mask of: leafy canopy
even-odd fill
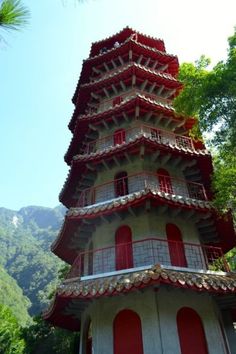
[[[207,133],[209,138],[208,145],[213,148],[215,173],[213,177],[213,186],[216,198],[215,203],[218,208],[223,211],[231,207],[235,213],[236,207],[236,127],[236,27],[234,33],[228,40],[229,45],[227,58],[226,62],[220,61],[211,71],[208,67],[211,61],[203,55],[198,62],[193,63],[185,63],[180,66],[179,78],[184,84],[184,89],[175,101],[175,107],[178,112],[188,115],[193,115],[197,117],[201,131]],[[199,137],[199,131],[195,132]]]
[[[23,5],[22,4],[20,0],[3,0],[3,1],[0,5],[0,27],[7,29],[16,30],[20,29],[23,25],[27,24],[29,17],[29,10]]]

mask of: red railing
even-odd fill
[[[163,175],[145,172],[131,175],[113,180],[103,184],[83,190],[80,195],[77,205],[79,207],[83,207],[104,202],[139,191],[148,189],[180,196],[193,199],[202,200],[207,200],[206,192],[203,185],[201,184]]]
[[[84,252],[81,252],[76,259],[67,277],[69,278],[102,274],[116,272],[121,270],[152,266],[158,264],[165,266],[172,266],[193,269],[195,270],[229,271],[229,267],[224,256],[221,248],[190,243],[184,243],[176,241],[168,241],[164,239],[156,238],[149,238],[132,242]]]
[[[113,135],[109,135],[99,139],[91,142],[84,145],[83,153],[88,154],[93,153],[114,147],[123,143],[127,143],[136,139],[143,136],[152,139],[160,144],[178,146],[176,147],[190,149],[191,151],[195,151],[193,144],[192,139],[188,137],[183,136],[167,131],[159,129],[146,125],[140,125],[142,126],[137,126],[126,130],[122,130],[123,134],[122,139],[117,139],[117,135],[120,134],[115,132]]]
[[[124,101],[127,101],[132,98],[139,94],[154,101],[158,103],[172,105],[172,100],[155,95],[157,94],[152,94],[142,90],[134,88],[134,89],[121,93],[117,96],[104,100],[94,106],[89,108],[86,112],[86,114],[100,113],[105,111],[115,106],[120,104]]]

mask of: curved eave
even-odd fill
[[[87,132],[89,128],[89,123],[98,123],[101,118],[99,117],[95,117],[95,118],[84,120],[78,120],[76,126],[75,130],[68,149],[64,157],[66,163],[70,165],[72,160],[75,155],[79,154],[81,143],[82,142],[84,141],[84,137]],[[199,152],[201,155],[201,151],[205,151],[206,150],[204,144],[198,147],[198,145],[196,141],[194,142],[195,152]],[[102,119],[107,119],[105,118],[111,119],[111,115],[104,115],[103,114]],[[161,108],[159,111],[167,113],[166,112],[166,111]],[[133,107],[131,108],[135,109],[135,103],[133,100]],[[173,111],[172,114],[171,115],[169,111],[167,116],[173,116]],[[123,108],[122,111],[124,110]],[[187,118],[186,121],[188,120]]]
[[[51,246],[51,251],[60,258],[69,264],[72,264],[74,260],[78,255],[78,251],[69,247],[68,246],[69,243],[71,239],[71,237],[79,226],[82,220],[80,219],[72,219],[67,216],[66,216],[62,227],[58,235],[58,236]]]
[[[115,42],[123,43],[126,39],[127,39],[133,34],[137,34],[138,36],[138,42],[139,42],[150,47],[153,47],[160,51],[165,52],[165,48],[164,41],[160,39],[145,35],[136,31],[129,27],[126,27],[119,32],[118,33],[99,41],[92,43],[91,48],[90,55],[88,56],[92,57],[96,56],[100,51],[105,46],[108,50],[114,46]]]
[[[120,103],[121,104],[101,112],[90,114],[80,114],[79,106],[76,106],[69,124],[68,127],[74,134],[75,132],[75,128],[79,129],[79,125],[85,120],[90,122],[96,121],[100,119],[104,119],[108,118],[112,114],[118,114],[123,112],[124,110],[129,109],[135,104],[139,103],[144,105],[145,103],[147,108],[151,109],[157,112],[163,113],[169,116],[173,117],[174,120],[178,120],[180,123],[184,120],[187,125],[185,130],[191,129],[196,122],[196,119],[192,117],[185,117],[182,115],[176,114],[174,109],[171,105],[158,102],[144,96],[138,93],[127,101],[125,100]]]
[[[222,249],[224,253],[226,253],[230,250],[236,246],[236,234],[233,221],[232,214],[229,210],[228,212],[223,215],[215,214],[215,220],[216,228],[218,232],[220,240],[220,246]]]
[[[54,326],[63,328],[72,331],[79,331],[80,329],[80,320],[72,315],[66,314],[66,309],[70,303],[72,301],[66,296],[60,295],[56,295],[53,301],[53,306],[48,311],[43,314],[43,319],[50,323]]]
[[[87,168],[86,168],[85,164],[80,164],[73,161],[71,165],[71,168],[68,174],[67,178],[61,191],[59,195],[59,200],[64,206],[68,207],[75,206],[77,201],[72,198],[71,196],[73,196],[75,192],[76,185],[82,174],[87,172]]]
[[[107,85],[112,84],[117,81],[119,83],[120,79],[121,80],[129,79],[135,71],[139,78],[145,78],[145,71],[132,67],[131,67],[126,70],[122,72],[117,74],[116,76],[110,77],[99,82],[83,85],[80,86],[78,93],[78,97],[76,105],[76,111],[80,114],[84,113],[91,96],[91,92],[98,92],[107,87]],[[170,79],[159,74],[153,74],[150,73],[148,74],[153,82],[156,81],[158,84],[163,85],[168,88],[173,89],[179,90],[182,88],[182,84],[180,82]],[[154,76],[156,75],[156,79]],[[148,91],[147,94],[148,96]]]
[[[183,87],[182,83],[181,83],[169,74],[163,72],[159,72],[146,68],[146,67],[133,62],[128,64],[121,68],[117,68],[117,71],[113,72],[109,76],[103,77],[93,82],[86,83],[80,86],[78,91],[78,95],[76,99],[76,105],[80,105],[82,100],[84,100],[87,96],[90,97],[90,92],[96,92],[96,90],[100,90],[116,82],[119,83],[120,80],[131,79],[134,74],[139,78],[145,79],[149,78],[150,81],[157,82],[158,84],[165,85],[165,87],[179,89]]]
[[[89,82],[93,67],[99,65],[112,59],[114,59],[114,56],[121,55],[128,52],[130,49],[137,52],[141,55],[148,55],[154,60],[158,60],[162,64],[168,64],[168,73],[175,77],[177,76],[179,69],[179,64],[177,56],[165,53],[160,51],[155,48],[148,47],[131,39],[128,39],[117,48],[114,48],[104,53],[95,56],[84,61],[83,64],[80,77],[76,87],[76,89],[71,102],[76,103],[76,99],[78,95],[79,86],[84,83]]]
[[[86,219],[92,219],[111,214],[115,212],[121,212],[128,209],[130,207],[138,207],[144,204],[146,200],[150,200],[152,203],[152,207],[155,207],[167,205],[172,208],[181,208],[185,210],[194,210],[205,215],[213,210],[209,202],[202,201],[173,195],[163,192],[147,189],[127,195],[123,197],[114,199],[113,200],[83,208],[71,208],[68,212],[61,231],[52,246],[52,252],[71,265],[79,254],[69,246],[74,232],[79,226],[82,221]]]
[[[208,194],[210,191],[210,195],[207,196],[211,199],[212,199],[213,195],[211,185],[212,176],[213,172],[213,168],[212,159],[211,155],[206,156],[208,157],[203,158],[199,158],[197,161],[197,165],[201,173],[202,180],[204,181],[204,185],[206,189],[207,191],[208,189]]]
[[[120,115],[124,112],[128,113],[135,109],[138,105],[140,109],[146,111],[151,111],[158,113],[162,113],[171,118],[179,124],[183,125],[187,131],[193,127],[196,121],[195,118],[182,116],[175,113],[174,108],[169,105],[159,102],[154,101],[144,96],[138,94],[128,101],[124,101],[119,105],[100,113],[96,113],[89,115],[80,115],[78,118],[76,110],[75,111],[70,122],[71,128],[73,123],[73,135],[68,149],[65,155],[65,160],[69,165],[76,152],[76,148],[80,147],[80,143],[84,140],[84,136],[88,129],[90,123],[97,125],[103,119],[107,121],[111,120],[112,115]],[[187,129],[187,126],[191,128]]]
[[[177,270],[179,271],[167,269],[163,266],[159,265],[155,265],[150,269],[119,275],[114,275],[109,277],[84,281],[77,279],[72,280],[66,283],[61,284],[58,288],[58,298],[77,299],[83,302],[87,300],[109,296],[117,296],[124,293],[128,293],[153,286],[158,292],[158,288],[163,285],[169,285],[175,288],[187,289],[198,292],[204,292],[221,295],[228,294],[236,294],[236,274],[219,272],[211,273],[189,272],[186,267],[185,271]]]
[[[140,136],[129,141],[129,142],[118,145],[94,153],[79,155],[81,154],[75,155],[73,159],[76,161],[80,161],[91,162],[95,163],[99,160],[109,158],[109,157],[120,153],[129,150],[135,146],[140,147],[140,144],[144,144],[151,148],[153,147],[155,152],[158,148],[162,152],[171,152],[175,155],[180,155],[185,156],[190,158],[195,157],[199,157],[208,156],[210,159],[210,153],[205,150],[195,150],[189,149],[182,147],[181,148],[176,145],[172,144],[163,144],[150,137]]]
[[[135,292],[147,288],[155,288],[156,292],[163,285],[168,285],[177,288],[220,296],[236,295],[236,279],[235,274],[229,273],[220,274],[188,272],[188,270],[182,271],[171,270],[159,265],[155,265],[150,269],[146,269],[142,271],[129,273],[121,275],[116,275],[104,278],[94,279],[87,281],[81,281],[77,279],[62,283],[58,288],[52,309],[47,313],[43,315],[44,319],[57,326],[71,330],[79,331],[80,325],[80,320],[75,312],[74,316],[65,314],[70,303],[75,302],[80,308],[81,314],[92,299],[98,299],[104,297],[118,296],[124,294]]]
[[[161,144],[152,139],[143,136],[128,143],[117,145],[110,149],[95,154],[83,155],[79,155],[75,156],[71,164],[71,168],[65,183],[61,192],[59,196],[59,200],[67,207],[75,206],[76,201],[73,197],[75,190],[77,184],[82,174],[86,173],[87,169],[86,167],[86,163],[91,162],[96,165],[102,158],[107,160],[113,158],[113,156],[119,157],[119,155],[124,153],[127,151],[132,154],[136,154],[139,153],[140,145],[143,144],[148,148],[150,153],[159,149],[161,152],[161,154],[168,152],[176,156],[182,156],[189,159],[193,158],[197,158],[198,166],[204,175],[206,183],[206,187],[210,190],[211,177],[212,169],[212,161],[211,157],[208,152],[204,151],[192,151],[188,149],[181,149],[176,146]]]

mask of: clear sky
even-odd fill
[[[72,137],[67,126],[73,111],[71,100],[80,74],[82,60],[88,57],[91,43],[109,36],[119,31],[127,25],[145,34],[164,39],[167,52],[178,55],[180,63],[184,61],[194,61],[204,54],[212,58],[213,63],[225,58],[227,51],[227,38],[231,35],[236,24],[236,0],[217,1],[213,0],[168,0],[85,0],[79,3],[75,0],[25,0],[24,4],[28,6],[31,12],[30,25],[20,33],[0,32],[6,41],[0,41],[0,111],[1,127],[0,150],[0,206],[17,210],[26,205],[40,205],[52,207],[58,205],[58,195],[66,178],[68,170],[63,158]]]

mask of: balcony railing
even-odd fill
[[[193,199],[202,200],[207,200],[206,192],[203,185],[201,184],[167,176],[153,173],[144,172],[139,174],[135,174],[116,179],[100,185],[83,190],[80,195],[77,206],[80,207],[84,207],[95,204],[104,202],[130,194],[136,192],[149,189],[167,193]]]
[[[229,268],[224,256],[221,248],[190,243],[185,243],[177,241],[168,241],[164,239],[156,238],[149,238],[141,240],[100,249],[92,250],[80,253],[76,259],[67,277],[68,278],[88,276],[95,276],[129,269],[130,270],[142,267],[148,267],[157,264],[164,266],[170,266],[200,270],[223,271],[228,272]]]
[[[124,143],[127,143],[136,139],[143,136],[149,138],[158,143],[166,145],[172,145],[181,148],[190,149],[188,150],[195,151],[193,143],[191,138],[175,134],[171,132],[155,128],[145,125],[141,125],[125,130],[121,129],[114,133],[113,135],[109,135],[97,140],[91,142],[84,145],[83,153],[87,154],[94,153],[120,145]]]
[[[135,88],[120,94],[118,96],[108,99],[102,101],[98,104],[88,109],[86,113],[91,114],[96,113],[100,113],[110,109],[115,106],[120,104],[125,101],[127,101],[132,98],[136,96],[138,94],[142,95],[156,102],[156,103],[160,103],[166,105],[170,105],[172,104],[172,100],[155,95],[157,94],[152,94],[142,90],[138,89]]]

